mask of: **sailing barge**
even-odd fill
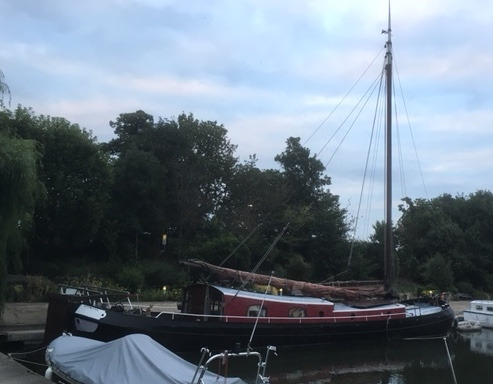
[[[257,284],[270,280],[270,287],[277,287],[277,294],[243,290],[208,284],[196,284],[184,289],[180,312],[167,312],[147,311],[133,306],[127,296],[116,299],[115,292],[90,290],[86,288],[64,287],[63,291],[51,295],[47,323],[47,328],[65,315],[65,319],[60,326],[74,335],[105,341],[117,339],[133,333],[146,334],[172,351],[198,351],[202,346],[214,350],[233,349],[239,347],[257,348],[272,345],[280,346],[316,344],[358,340],[399,339],[445,336],[451,328],[455,314],[448,304],[437,298],[397,302],[391,301],[382,302],[368,297],[382,291],[381,286],[352,288],[319,285],[220,268],[200,261],[192,261],[188,264],[194,264],[222,277],[223,282],[232,282],[232,277],[246,279]],[[349,294],[353,304],[330,300],[329,297],[340,297]],[[47,329],[46,335],[55,335],[62,330]]]
[[[210,284],[197,284],[185,289],[180,313],[144,311],[133,308],[129,301],[115,304],[110,301],[107,292],[92,292],[76,289],[53,296],[48,315],[47,326],[63,319],[58,326],[58,331],[68,331],[75,335],[108,341],[134,333],[146,334],[173,351],[197,350],[204,346],[213,349],[227,349],[239,344],[250,348],[271,345],[279,346],[328,343],[341,341],[387,339],[401,339],[444,336],[451,330],[455,314],[448,304],[436,298],[428,298],[415,301],[380,301],[373,298],[383,299],[386,292],[392,293],[395,279],[393,256],[391,204],[392,200],[391,112],[392,108],[392,47],[389,8],[389,24],[387,34],[385,65],[386,95],[386,170],[385,269],[385,286],[344,287],[319,285],[264,276],[253,275],[196,261],[188,262],[215,275],[223,284],[235,281],[262,284],[282,289],[283,294],[260,293]],[[46,335],[53,335],[53,330],[47,329]]]

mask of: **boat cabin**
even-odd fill
[[[476,312],[486,314],[493,316],[493,301],[479,300],[475,300],[470,302],[470,310]]]
[[[323,298],[276,295],[246,291],[212,285],[198,284],[185,288],[182,306],[182,313],[201,315],[201,320],[214,321],[241,322],[254,322],[258,316],[260,322],[274,322],[278,323],[293,322],[329,322],[352,321],[367,321],[406,317],[405,305],[397,304],[366,308],[359,308],[332,302]]]
[[[464,320],[469,321],[476,321],[480,323],[482,327],[493,328],[493,301],[483,300],[475,300],[470,302],[470,309],[463,311]]]

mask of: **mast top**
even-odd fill
[[[388,35],[387,43],[386,44],[387,49],[387,53],[390,53],[391,45],[392,44],[391,39],[391,15],[390,0],[389,0],[388,13],[388,26],[387,30],[382,30],[382,33]]]

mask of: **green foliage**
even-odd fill
[[[242,247],[234,252],[241,240],[231,234],[225,233],[220,235],[208,237],[200,237],[196,243],[189,248],[188,253],[189,257],[204,260],[217,265],[221,264],[228,257],[227,267],[245,270],[250,270],[250,250],[246,247]]]
[[[7,96],[8,96],[9,100],[9,104],[10,104],[11,94],[10,89],[5,81],[5,77],[2,71],[0,69],[0,107],[3,107],[4,105],[4,97]]]
[[[101,151],[92,134],[62,118],[55,118],[44,116],[36,116],[32,110],[18,107],[14,113],[6,112],[8,119],[5,120],[11,134],[26,141],[30,141],[41,154],[35,161],[39,161],[39,168],[31,166],[32,173],[38,169],[39,180],[44,186],[46,197],[38,201],[32,216],[34,225],[29,254],[32,259],[65,257],[67,253],[76,254],[86,248],[97,235],[104,214],[108,188],[111,181],[111,176],[108,157]]]
[[[414,201],[410,199],[404,199],[404,204],[400,207],[402,215],[397,227],[396,235],[401,265],[401,275],[408,278],[431,282],[440,288],[455,289],[454,285],[463,287],[469,284],[477,290],[493,291],[490,277],[493,273],[493,234],[492,230],[493,214],[493,194],[488,191],[478,191],[467,196],[459,195],[455,197],[446,194],[430,200],[418,199]]]
[[[432,285],[442,291],[448,291],[452,289],[454,282],[454,276],[449,262],[447,262],[443,256],[439,254],[437,254],[432,257],[424,264],[419,268],[421,274],[422,280],[427,283]]]
[[[145,281],[145,277],[143,272],[136,266],[125,266],[116,274],[116,280],[119,285],[124,287],[132,293],[137,293],[144,285]]]
[[[0,311],[3,307],[5,290],[5,278],[9,264],[18,272],[21,267],[20,255],[24,237],[31,224],[35,202],[42,195],[43,187],[39,181],[37,173],[39,154],[35,142],[31,140],[22,140],[0,132],[0,254]]]
[[[286,277],[290,279],[304,281],[309,279],[312,273],[310,265],[306,262],[301,255],[292,255],[289,259],[289,261],[286,267]]]
[[[189,284],[188,276],[185,270],[173,263],[162,261],[148,261],[138,264],[144,275],[145,287],[155,288],[160,289],[164,286],[176,286],[183,287]]]
[[[339,207],[339,197],[329,192],[330,180],[322,163],[294,137],[287,138],[285,151],[275,157],[281,169],[258,169],[255,155],[241,165],[235,156],[236,146],[229,141],[225,127],[214,121],[199,121],[191,114],[181,114],[175,119],[156,119],[143,111],[121,114],[110,124],[117,137],[108,143],[98,144],[93,134],[62,118],[36,116],[32,110],[19,107],[13,112],[3,109],[0,115],[0,270],[14,272],[41,272],[50,277],[70,276],[86,281],[159,295],[162,286],[182,287],[190,282],[188,273],[177,265],[177,260],[192,257],[219,264],[227,259],[226,266],[250,271],[265,255],[261,270],[278,276],[319,281],[334,277],[353,279],[380,279],[383,271],[383,223],[377,221],[371,241],[359,241],[353,246],[350,267],[348,262],[351,246],[349,242],[347,212]],[[394,230],[398,272],[401,277],[430,287],[451,290],[493,291],[493,194],[487,190],[465,196],[443,195],[431,200],[406,198],[400,208],[402,215]],[[18,286],[12,294],[21,295]],[[286,226],[283,237],[277,237]],[[166,234],[166,245],[161,241]]]
[[[54,285],[48,278],[41,276],[9,276],[6,289],[6,300],[9,302],[32,302],[47,301],[47,294],[54,289]]]
[[[156,302],[163,301],[177,301],[182,302],[182,288],[175,288],[167,287],[166,292],[162,289],[148,289],[142,290],[139,294],[139,300],[144,301],[152,301]]]

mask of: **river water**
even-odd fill
[[[453,334],[445,339],[423,340],[412,340],[395,342],[345,343],[305,347],[277,347],[277,356],[270,355],[266,373],[270,378],[271,384],[440,384],[493,384],[493,330],[484,329],[480,332]],[[238,376],[250,383],[254,383],[257,361],[253,359],[229,359],[227,376]],[[198,361],[198,356],[194,354],[182,356],[195,365]],[[225,368],[219,365],[210,367],[214,372],[219,369],[225,374]],[[44,368],[26,365],[39,373],[44,373]]]
[[[423,340],[411,340],[395,342],[349,343],[309,347],[287,348],[278,348],[277,355],[269,358],[267,372],[272,384],[282,383],[287,384],[434,384],[493,384],[493,330],[482,330],[481,332],[454,334],[445,339]],[[229,375],[239,375],[250,383],[254,382],[255,361],[249,365],[242,362],[229,367]]]

